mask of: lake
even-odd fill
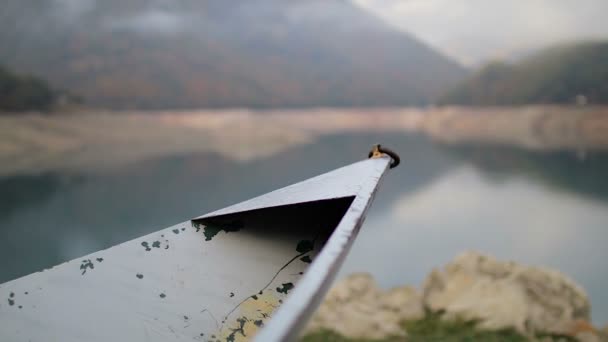
[[[608,323],[608,265],[608,153],[601,149],[580,151],[565,148],[545,149],[528,149],[521,146],[485,142],[443,143],[415,130],[370,123],[360,124],[348,119],[320,124],[313,129],[303,124],[302,116],[285,116],[270,122],[237,112],[220,119],[208,113],[191,116],[164,114],[144,118],[144,114],[48,118],[34,115],[0,120],[0,237],[3,246],[0,250],[0,282],[4,282],[155,231],[165,227],[365,158],[371,146],[378,141],[400,153],[403,164],[388,174],[341,272],[341,276],[354,272],[371,272],[382,287],[410,284],[420,286],[430,270],[444,264],[463,251],[471,249],[519,262],[558,269],[580,283],[590,296],[594,323]]]

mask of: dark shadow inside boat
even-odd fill
[[[192,221],[193,225],[204,235],[205,241],[209,241],[222,231],[231,234],[245,234],[256,239],[266,239],[274,241],[283,241],[287,242],[299,241],[294,248],[297,252],[304,253],[312,251],[320,251],[351,205],[355,196],[313,201],[258,209],[205,218]]]

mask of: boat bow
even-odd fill
[[[310,179],[124,243],[0,285],[0,339],[13,341],[44,340],[79,341],[103,341],[114,340],[147,341],[189,340],[200,341],[233,341],[250,339],[255,335],[259,341],[282,341],[295,339],[322,299],[356,236],[383,176],[391,165],[391,157],[379,155]]]

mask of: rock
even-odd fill
[[[583,320],[576,320],[568,325],[563,325],[566,331],[565,335],[576,337],[580,341],[600,341],[599,332],[590,322]],[[594,335],[597,340],[594,340]]]
[[[479,328],[493,330],[512,328],[523,334],[531,335],[537,332],[576,335],[572,329],[577,323],[590,321],[590,304],[587,296],[580,286],[559,272],[547,269],[520,265],[513,262],[505,262],[474,252],[466,252],[457,257],[442,270],[435,270],[426,278],[423,290],[423,301],[425,306],[433,311],[443,311],[445,319],[461,318],[467,320],[477,320]]]
[[[608,324],[603,327],[604,328],[599,329],[599,335],[602,341],[604,341],[608,342]]]
[[[588,331],[584,331],[584,332],[577,333],[577,334],[573,336],[579,341],[577,342],[602,342],[602,340],[599,335],[593,332]]]
[[[403,287],[393,288],[387,292],[379,291],[379,300],[380,308],[385,311],[389,311],[395,313],[401,321],[422,319],[425,314],[421,296],[415,288],[410,286],[405,286]]]
[[[604,342],[608,342],[608,324],[602,328],[598,330],[598,335],[601,341]]]
[[[572,342],[572,340],[571,338],[561,337],[552,337],[546,336],[539,339],[531,339],[532,342]]]
[[[396,336],[405,336],[406,334],[400,323],[406,320],[412,320],[424,317],[424,311],[420,294],[413,287],[402,287],[386,291],[379,289],[372,277],[368,274],[353,274],[338,282],[328,294],[306,329],[305,334],[324,329],[332,330],[346,337],[355,338],[379,339]]]

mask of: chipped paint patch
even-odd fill
[[[204,226],[198,222],[194,221],[191,221],[191,226],[196,229],[196,232],[200,232],[200,229]]]
[[[296,247],[296,251],[299,253],[306,253],[312,251],[314,248],[314,241],[310,240],[300,240]]]
[[[164,250],[169,248],[169,240],[165,239],[164,238],[164,243],[159,240],[155,240],[150,243],[151,242],[145,241],[141,242],[141,246],[143,246],[145,250],[145,251],[150,252],[154,248],[159,249],[164,246]],[[161,235],[161,237],[163,236],[165,235]]]
[[[234,320],[229,323],[225,324],[218,335],[221,341],[231,342],[250,341],[255,335],[264,325],[264,323],[280,305],[280,299],[277,294],[267,292],[262,295],[257,295],[257,300],[251,297],[244,302],[240,307],[239,313]]]
[[[312,261],[311,257],[307,255],[302,257],[301,256],[300,260],[305,263],[311,263]]]
[[[294,284],[290,282],[288,283],[283,283],[281,287],[277,287],[276,290],[279,294],[280,293],[288,294],[289,291],[294,288]]]
[[[9,306],[14,306],[15,304],[15,294],[14,292],[10,292],[8,300]]]
[[[94,269],[94,265],[92,261],[89,259],[85,259],[87,260],[83,260],[80,266],[80,270],[83,272],[80,274],[84,275],[87,271],[87,269],[91,269],[92,270]]]
[[[88,269],[92,270],[95,268],[94,261],[98,263],[104,262],[104,258],[100,257],[98,257],[94,259],[83,259],[79,267],[82,276],[83,275],[87,272]]]
[[[225,231],[226,233],[233,232],[237,232],[243,228],[244,226],[243,222],[237,220],[229,223],[214,225],[216,224],[209,224],[203,227],[203,232],[206,241],[210,241],[221,231]]]

